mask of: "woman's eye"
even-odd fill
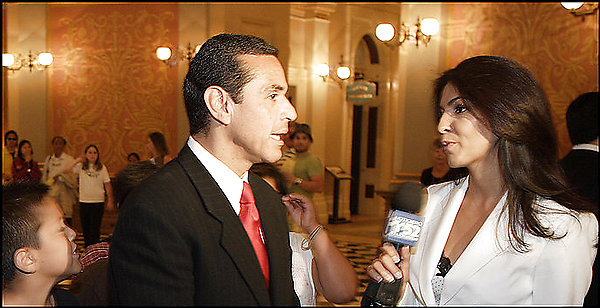
[[[460,114],[467,111],[468,109],[466,105],[462,104],[457,104],[454,109],[454,113],[459,114]]]
[[[271,98],[272,100],[276,98],[277,97],[277,93],[272,93],[274,94],[271,94],[268,96],[270,100]]]

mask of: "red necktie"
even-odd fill
[[[240,210],[239,217],[242,223],[253,246],[264,276],[266,281],[267,287],[269,286],[269,263],[265,245],[261,238],[261,229],[259,213],[256,207],[255,202],[251,188],[247,182],[243,181],[243,189],[240,202]]]

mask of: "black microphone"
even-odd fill
[[[393,198],[383,231],[383,237],[384,241],[391,243],[398,249],[406,245],[413,246],[417,243],[421,231],[422,223],[422,216],[415,215],[421,208],[424,185],[418,182],[410,181],[400,185]],[[366,307],[395,306],[399,297],[399,293],[402,283],[402,279],[398,279],[391,283],[370,281],[361,300],[361,306]]]

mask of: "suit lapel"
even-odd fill
[[[435,301],[431,281],[449,235],[451,229],[467,189],[469,179],[468,177],[455,188],[452,183],[446,187],[450,190],[449,194],[436,194],[436,196],[441,196],[436,199],[432,199],[428,202],[428,206],[433,206],[440,203],[442,205],[435,208],[438,210],[431,214],[433,216],[431,222],[429,223],[430,229],[425,240],[425,244],[422,248],[420,269],[418,281],[425,283],[425,285],[420,285],[418,289],[425,302],[430,304],[435,305]]]
[[[247,284],[249,288],[253,293],[259,305],[270,305],[269,295],[262,272],[251,243],[238,217],[235,213],[226,197],[210,174],[186,144],[178,156],[178,160],[189,176],[191,181],[197,190],[204,206],[209,214],[221,223],[221,236],[220,241],[221,245],[236,265],[240,274]]]
[[[488,263],[495,257],[503,252],[507,246],[499,242],[506,230],[504,223],[498,224],[502,209],[507,197],[506,193],[498,203],[488,217],[480,229],[448,273],[445,278],[443,292],[439,305],[443,305],[455,297],[462,287],[469,281],[471,276],[473,275]],[[502,217],[503,219],[508,217]]]
[[[265,238],[265,243],[269,260],[270,286],[271,299],[273,304],[290,302],[287,298],[289,294],[287,287],[292,284],[291,280],[291,255],[289,241],[289,237],[285,215],[284,205],[281,203],[279,194],[272,190],[269,185],[256,175],[250,172],[248,179],[253,191],[257,207],[260,214],[261,224]],[[285,279],[288,276],[290,279]]]

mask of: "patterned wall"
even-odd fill
[[[126,156],[130,152],[138,152],[143,159],[150,158],[146,146],[149,132],[159,131],[165,134],[171,153],[176,153],[177,111],[178,96],[180,92],[176,66],[166,66],[154,57],[157,45],[170,44],[177,47],[178,37],[178,8],[175,4],[110,4],[76,5],[69,4],[48,6],[49,25],[48,32],[50,48],[56,56],[52,73],[49,80],[50,124],[52,134],[65,136],[74,152],[70,155],[81,155],[88,144],[93,143],[99,146],[101,161],[106,164],[111,174],[115,174],[127,164]]]
[[[550,102],[560,146],[560,157],[565,156],[571,146],[564,115],[570,102],[583,92],[598,91],[598,12],[583,19],[574,17],[558,3],[488,3],[472,4],[457,3],[448,5],[449,22],[448,29],[447,63],[448,68],[453,67],[462,60],[472,56],[486,54],[499,55],[514,59],[528,67],[540,82]]]

